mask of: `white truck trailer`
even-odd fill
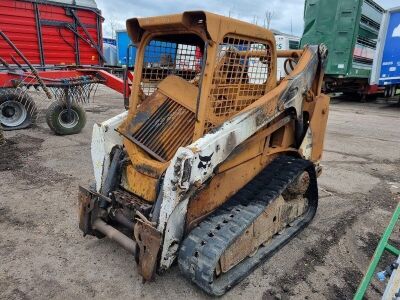
[[[385,12],[380,29],[377,46],[371,76],[371,84],[374,84],[385,87],[385,96],[389,97],[393,97],[396,95],[396,91],[400,88],[400,6],[395,8],[390,9]]]

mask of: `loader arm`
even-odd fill
[[[234,149],[282,113],[292,108],[296,111],[297,117],[301,119],[302,107],[305,93],[313,88],[314,84],[320,85],[320,74],[323,70],[327,54],[327,48],[323,45],[318,46],[308,46],[304,51],[296,67],[290,75],[281,82],[279,86],[251,105],[244,111],[189,146],[179,148],[166,172],[162,190],[163,196],[157,230],[161,232],[165,232],[160,263],[160,269],[168,269],[176,258],[178,247],[184,232],[185,217],[189,200],[204,183],[213,176],[213,173],[218,166],[227,159]],[[210,158],[204,167],[204,157]]]

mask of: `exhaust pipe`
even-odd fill
[[[112,240],[116,241],[118,243],[126,250],[134,256],[136,255],[136,242],[131,239],[105,222],[101,219],[96,219],[93,224],[92,227],[96,230],[102,233],[106,236]]]

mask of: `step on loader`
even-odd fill
[[[137,49],[135,71],[128,111],[94,126],[91,150],[96,184],[91,188],[80,187],[79,200],[80,207],[79,225],[84,234],[113,239],[133,255],[139,272],[144,280],[152,280],[156,273],[161,274],[176,262],[185,276],[211,295],[222,295],[280,249],[311,222],[316,212],[318,203],[317,178],[321,171],[320,164],[329,109],[330,98],[320,92],[328,49],[323,45],[309,45],[301,50],[277,51],[273,34],[269,30],[244,22],[202,11],[192,11],[180,14],[157,17],[131,19],[127,21],[127,30]],[[277,57],[285,59],[286,78],[276,78]]]

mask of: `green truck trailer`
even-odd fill
[[[325,84],[325,88],[327,92],[339,92],[355,94],[364,97],[369,94],[377,93],[379,90],[377,86],[369,84],[370,76],[374,58],[381,21],[385,10],[375,2],[371,0],[306,0],[304,12],[304,32],[301,41],[301,46],[308,44],[316,44],[323,43],[327,45],[329,53],[326,71]]]

